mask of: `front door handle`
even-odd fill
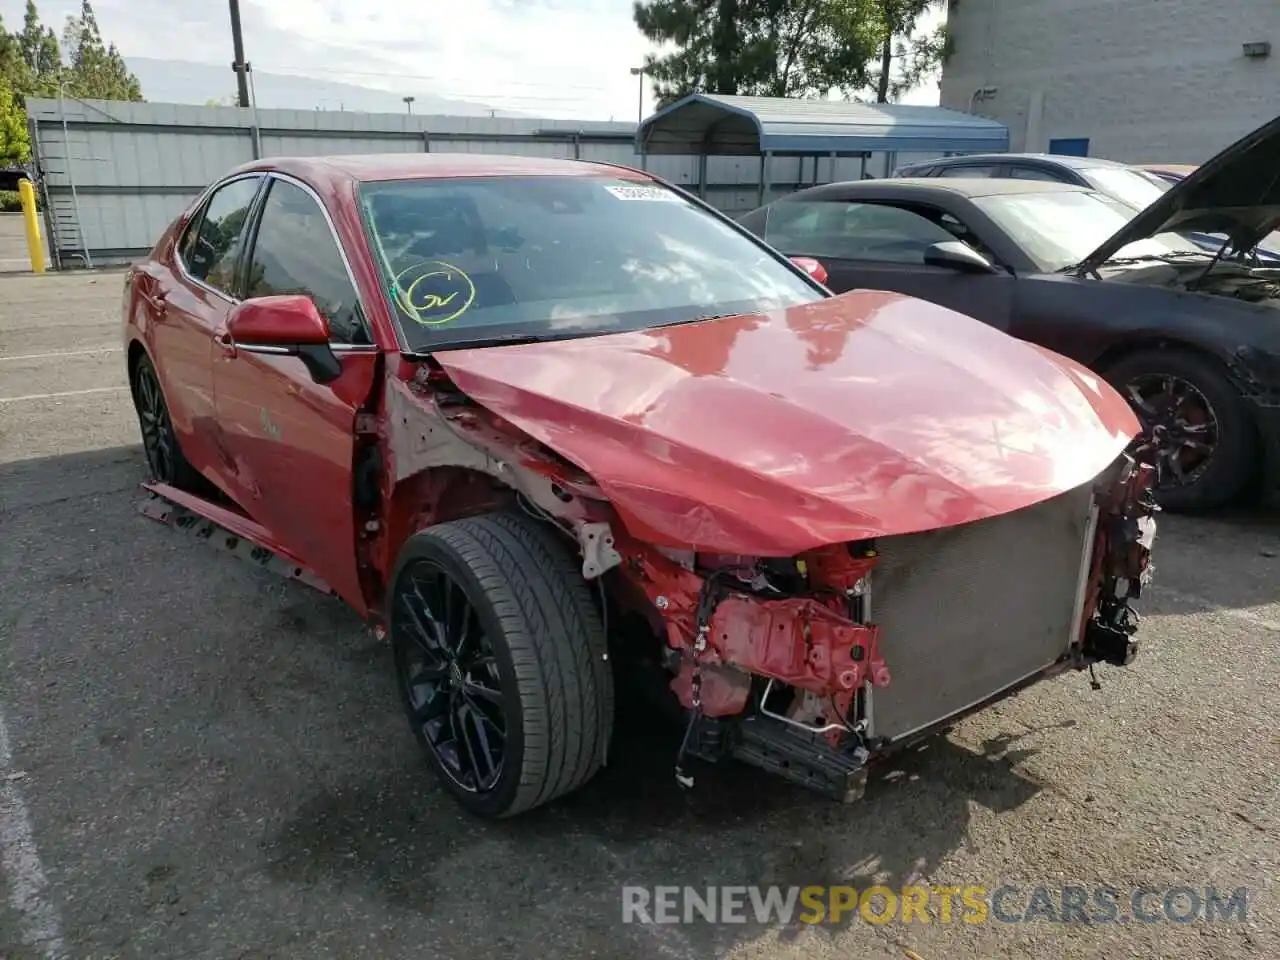
[[[223,350],[224,354],[228,357],[234,357],[236,354],[236,345],[227,332],[223,331],[216,333],[213,337],[213,342]]]
[[[144,290],[139,294],[142,298],[150,307],[156,311],[158,315],[155,319],[160,320],[164,320],[164,309],[167,299],[167,292],[162,290],[150,292]]]

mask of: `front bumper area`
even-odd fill
[[[671,686],[689,716],[684,753],[713,761],[730,755],[843,801],[859,797],[869,763],[1047,677],[1103,662],[1127,666],[1137,654],[1137,613],[1130,607],[1151,575],[1150,552],[1155,534],[1152,471],[1125,456],[1094,482],[1014,513],[951,528],[816,551],[804,561],[820,594],[772,601],[732,592],[719,596],[692,570],[647,569],[651,599],[667,616],[668,667],[676,675]]]

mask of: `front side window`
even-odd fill
[[[954,240],[956,236],[938,224],[916,212],[884,204],[837,201],[778,203],[769,218],[766,228],[766,242],[790,255],[867,260],[901,263],[923,263],[925,250],[936,243]]]
[[[825,294],[760,244],[674,191],[656,183],[592,176],[532,176],[419,179],[362,183],[360,191],[361,208],[369,240],[410,350],[427,351],[471,342],[555,338],[643,329],[715,316],[766,311],[821,299]]]
[[[356,294],[328,221],[318,203],[307,191],[285,180],[273,179],[263,207],[250,261],[247,289],[248,297],[290,294],[302,294],[310,297],[319,311],[329,322],[332,340],[341,343],[366,344],[370,342],[363,324]]]
[[[260,177],[249,177],[235,180],[220,187],[211,195],[201,214],[197,215],[180,247],[184,267],[192,277],[228,295],[234,295],[234,271],[246,220],[260,183]]]
[[[1129,222],[1137,214],[1134,209],[1110,197],[1099,194],[1073,191],[1069,192],[1008,194],[973,198],[973,203],[1011,237],[1040,270],[1047,272],[1061,270],[1079,263]],[[1125,246],[1114,256],[1127,258],[1200,252],[1191,242],[1174,233],[1163,233]]]

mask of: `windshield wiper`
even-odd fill
[[[423,350],[414,350],[413,357],[425,356],[431,353],[497,346],[537,343],[574,338],[585,335],[581,333],[573,334],[511,334],[452,341],[442,343]]]
[[[1113,257],[1099,263],[1096,267],[1115,266],[1122,266],[1150,262],[1180,263],[1189,259],[1195,261],[1213,258],[1213,254],[1203,250],[1187,250],[1185,251],[1176,251],[1164,254],[1148,254],[1131,257]],[[1067,274],[1080,270],[1081,263],[1075,263],[1059,269],[1054,272]]]

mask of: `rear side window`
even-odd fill
[[[969,164],[965,165],[946,166],[941,167],[937,175],[946,178],[989,178],[997,176],[998,166],[994,164]]]
[[[260,182],[258,176],[233,181],[216,189],[182,241],[180,254],[185,268],[192,277],[230,296],[234,294],[234,270],[246,221]]]
[[[1032,166],[1012,165],[1009,169],[1008,177],[1015,179],[1067,183],[1071,182],[1067,177],[1058,174],[1051,170]]]
[[[339,343],[366,344],[370,342],[361,319],[357,296],[329,223],[315,198],[305,190],[288,181],[274,179],[270,186],[254,241],[247,284],[247,297],[289,294],[302,294],[310,297],[329,322],[332,340]]]
[[[923,263],[925,250],[933,244],[956,239],[955,235],[924,216],[909,210],[883,204],[835,201],[784,203],[776,205],[766,227],[766,241],[786,254],[903,263]]]

